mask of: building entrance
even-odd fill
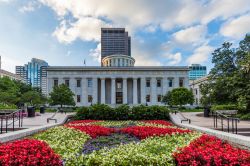
[[[122,92],[116,92],[116,104],[122,104],[123,102],[123,96]]]

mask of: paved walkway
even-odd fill
[[[203,114],[203,112],[189,112],[191,113],[185,112],[182,113],[186,118],[191,119],[191,124],[194,125],[198,126],[203,127],[214,129],[213,123],[214,125],[213,118],[214,117],[205,117],[199,116],[199,114]],[[239,135],[250,136],[250,121],[240,121],[238,124],[238,133]],[[218,129],[221,130],[221,126],[220,122],[222,121],[218,120]],[[226,122],[227,121],[223,122],[226,123]],[[187,122],[182,122],[185,123]],[[231,128],[231,123],[230,126]]]
[[[44,113],[46,114],[41,114],[41,116],[36,116],[31,118],[25,117],[24,116],[23,123],[23,128],[28,128],[41,126],[53,123],[54,125],[55,121],[54,120],[50,120],[48,124],[47,122],[47,118],[48,118],[52,117],[54,113]],[[57,123],[62,123],[65,119],[67,115],[72,115],[75,113],[57,113],[54,117],[54,119],[57,119]]]

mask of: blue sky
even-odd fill
[[[212,66],[211,59],[213,50],[221,46],[224,41],[228,41],[233,42],[236,47],[238,43],[243,38],[245,34],[250,32],[250,0],[237,0],[236,4],[234,0],[140,0],[73,0],[0,0],[0,54],[2,57],[2,68],[14,72],[15,66],[25,64],[34,57],[44,59],[51,65],[71,65],[82,66],[85,58],[87,65],[99,66],[100,62],[100,27],[125,27],[132,38],[132,55],[136,60],[136,65],[150,65],[154,66],[161,65],[189,65],[193,63],[197,63],[208,66],[209,70]]]

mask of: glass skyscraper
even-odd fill
[[[206,66],[203,66],[199,64],[192,64],[190,67],[189,75],[189,79],[191,80],[195,80],[199,78],[203,77],[207,75],[207,70]]]
[[[34,58],[32,58],[31,62],[29,62],[23,66],[16,66],[16,74],[24,78],[26,83],[32,85],[32,87],[38,87],[42,88],[42,77],[45,77],[46,72],[44,72],[44,68],[48,67],[48,63],[46,61]]]

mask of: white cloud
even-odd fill
[[[189,65],[194,64],[198,64],[203,63],[207,61],[210,54],[213,52],[214,48],[208,45],[204,45],[195,49],[193,54],[187,58],[187,62]]]
[[[170,52],[174,49],[177,48],[190,50],[201,45],[202,45],[207,42],[206,36],[207,34],[207,27],[204,25],[198,25],[194,26],[184,29],[178,31],[173,34],[172,35],[170,39],[165,43],[163,45],[164,50],[166,50]]]
[[[244,15],[234,19],[228,21],[221,27],[220,32],[223,35],[227,37],[235,38],[236,39],[240,39],[244,37],[247,33],[250,33],[250,14],[245,14],[247,15]]]
[[[66,43],[70,43],[78,38],[79,38],[84,41],[100,41],[100,36],[101,36],[100,32],[100,28],[103,27],[108,27],[109,25],[102,21],[98,19],[91,17],[85,17],[73,23],[67,23],[65,20],[61,21],[61,23],[59,27],[58,26],[53,35],[56,36],[59,41],[59,42]]]
[[[220,19],[225,20],[231,17],[235,16],[240,15],[249,11],[250,11],[250,4],[249,0],[236,0],[238,1],[232,0],[211,0],[204,8],[203,13],[205,13],[201,20],[202,23],[208,23],[213,20],[216,19]]]
[[[190,27],[179,31],[173,34],[173,40],[179,44],[185,45],[188,44],[194,44],[199,43],[205,39],[206,32],[207,30],[206,26],[202,25],[198,25],[196,26]]]
[[[96,48],[95,49],[91,49],[89,55],[93,57],[95,61],[99,62],[100,64],[101,60],[101,43],[98,43]]]
[[[166,57],[169,61],[166,63],[169,65],[176,65],[180,63],[182,59],[182,56],[180,52],[173,54],[167,54],[163,56]]]
[[[147,32],[154,33],[159,29],[166,32],[172,32],[177,28],[181,30],[174,33],[168,42],[164,44],[166,54],[172,59],[171,64],[178,64],[181,59],[181,54],[170,52],[175,48],[192,50],[190,49],[195,49],[194,54],[188,59],[188,63],[202,62],[206,61],[211,47],[206,45],[210,39],[207,39],[207,24],[214,20],[226,20],[241,15],[250,11],[249,0],[190,0],[179,1],[173,0],[135,0],[101,0],[77,0],[73,1],[67,0],[38,0],[43,4],[53,9],[57,15],[60,21],[60,25],[56,28],[53,34],[59,42],[66,43],[70,43],[78,39],[85,41],[89,41],[100,42],[100,28],[108,26],[119,27],[125,27],[133,37],[132,54],[137,60],[136,65],[157,65],[162,63],[154,59],[162,53],[163,49],[153,50],[158,52],[152,52],[145,43],[135,44],[140,42],[134,40],[136,31],[142,29]],[[223,35],[238,37],[241,30],[245,33],[250,25],[244,18],[245,22],[243,25],[243,21],[227,22],[223,27]],[[99,58],[99,44],[96,49],[90,50],[90,54]],[[238,23],[242,23],[243,27],[237,27],[235,31],[232,30]]]
[[[34,11],[36,8],[40,8],[41,4],[36,1],[29,1],[26,5],[22,6],[19,10],[21,13],[30,12]]]

